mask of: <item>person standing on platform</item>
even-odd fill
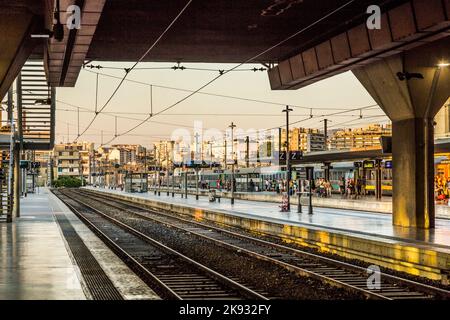
[[[327,197],[331,197],[332,193],[332,186],[330,181],[326,181],[326,195]]]
[[[346,181],[344,177],[341,177],[339,184],[340,193],[343,198],[345,195],[346,185]]]

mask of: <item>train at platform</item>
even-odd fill
[[[254,167],[250,168],[236,168],[234,173],[235,181],[235,191],[240,192],[261,192],[266,190],[266,179],[272,186],[272,182],[286,179],[286,171],[280,167]],[[376,168],[355,167],[355,162],[335,162],[330,170],[330,180],[333,193],[339,193],[342,179],[354,179],[356,175],[361,178],[364,177],[365,181],[365,194],[375,194],[376,178]],[[225,189],[230,188],[232,173],[230,169],[223,170],[213,169],[201,169],[198,173],[199,188]],[[382,195],[392,195],[392,170],[390,165],[386,165],[387,161],[382,163],[381,175]],[[310,164],[306,165],[314,167],[314,179],[325,178],[325,170],[323,164]],[[189,170],[187,177],[187,183],[189,188],[195,188],[197,177],[194,170]],[[184,185],[184,174],[177,172],[174,177],[175,185],[178,186]],[[292,179],[297,180],[299,176],[298,173],[300,166],[293,166]],[[268,191],[274,191],[272,188]]]

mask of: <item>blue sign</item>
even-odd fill
[[[386,169],[392,169],[392,161],[385,161],[384,166]]]

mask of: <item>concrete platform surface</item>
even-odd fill
[[[160,201],[191,206],[224,212],[234,215],[251,217],[257,219],[297,225],[315,227],[343,233],[362,235],[390,240],[396,240],[435,246],[450,250],[450,220],[437,218],[436,223],[436,228],[432,230],[417,230],[393,226],[391,215],[366,211],[332,208],[314,207],[313,215],[307,214],[308,207],[303,206],[303,213],[297,213],[297,205],[292,205],[291,212],[280,212],[279,204],[270,202],[252,201],[236,199],[235,204],[231,205],[230,200],[222,197],[221,202],[210,203],[205,195],[196,200],[194,195],[188,195],[188,199],[181,198],[180,194],[167,197],[166,192],[161,192],[161,196],[156,196],[153,192],[143,193],[128,193],[118,190],[86,187],[95,190],[123,194]]]
[[[82,300],[91,298],[86,287],[79,269],[72,258],[70,250],[55,219],[54,214],[64,214],[89,250],[118,290],[124,299],[160,299],[157,295],[147,286],[94,234],[54,195],[47,188],[41,188],[38,194],[30,194],[25,198],[21,199],[22,215],[10,224],[0,223],[0,300]]]
[[[152,193],[126,193],[121,191],[98,188],[89,188],[95,192],[106,193],[111,197],[129,200],[139,205],[145,205],[155,209],[188,215],[199,221],[208,221],[241,228],[250,232],[276,237],[285,242],[313,248],[322,252],[332,253],[346,258],[360,260],[395,270],[448,283],[450,271],[450,219],[437,219],[437,228],[432,230],[417,230],[392,226],[391,215],[359,211],[330,208],[314,208],[314,214],[303,213],[298,214],[294,205],[289,213],[279,211],[278,203],[269,202],[238,200],[232,206],[229,199],[222,199],[221,203],[209,203],[207,197],[201,197],[198,201],[190,194],[187,199],[181,198],[179,194],[174,197],[163,192],[158,197]]]
[[[357,199],[347,197],[336,194],[334,194],[330,197],[324,198],[314,195],[312,201],[314,206],[328,208],[333,208],[355,210],[378,213],[392,214],[392,197],[388,196],[383,196],[382,199],[377,199],[373,196],[364,196]],[[243,200],[280,203],[282,196],[276,192],[266,191],[259,192],[235,192],[235,198]],[[436,203],[436,217],[443,219],[450,219],[450,206],[445,204]],[[218,194],[220,194],[224,197],[229,198],[231,193],[226,191],[219,191]],[[203,189],[199,189],[199,194],[205,196],[208,194],[208,190]],[[293,204],[298,204],[298,196],[292,196],[291,200]],[[307,204],[308,200],[303,196],[301,200],[303,204]],[[195,188],[189,188],[188,192],[194,194],[195,194]],[[162,186],[160,190],[165,191],[166,187]],[[175,192],[180,193],[180,189],[176,188]],[[173,189],[169,188],[170,192]],[[154,190],[153,186],[151,189]]]
[[[53,217],[53,206],[49,199],[48,195],[45,191],[40,194],[31,194],[21,201],[22,211],[22,216],[10,224],[0,223],[0,300],[86,300],[77,272],[77,268],[72,262],[66,248],[58,226]]]

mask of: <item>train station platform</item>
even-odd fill
[[[11,223],[0,223],[0,300],[81,300],[100,299],[102,294],[97,291],[108,290],[116,293],[115,299],[158,299],[154,292],[147,287],[134,273],[55,196],[47,189],[41,189],[35,194],[30,194],[26,197],[21,199],[21,217],[17,218]],[[102,280],[102,287],[96,291],[92,284],[95,280]]]
[[[342,196],[338,194],[334,194],[330,197],[321,197],[313,196],[312,202],[315,207],[333,208],[353,210],[366,212],[370,212],[390,214],[392,213],[392,197],[388,196],[384,196],[380,199],[377,199],[373,196],[363,196],[356,199],[352,197]],[[239,191],[241,192],[235,192],[235,199],[277,203],[281,203],[282,199],[282,195],[272,191],[246,192]],[[437,218],[450,219],[450,206],[446,204],[441,204],[437,203],[435,206]],[[230,198],[230,192],[224,191],[218,192],[225,198]],[[202,196],[208,196],[208,190],[200,189],[198,193]],[[298,196],[292,196],[291,200],[293,204],[298,204]],[[195,195],[195,188],[189,188],[188,192]],[[306,204],[308,201],[304,196],[302,199],[302,204]],[[161,187],[160,191],[165,191],[167,187]],[[182,192],[178,189],[175,189],[177,193]]]
[[[312,215],[307,214],[307,207],[303,207],[303,213],[297,213],[297,208],[293,205],[291,212],[280,212],[279,204],[259,201],[236,200],[235,204],[231,205],[229,199],[222,199],[220,203],[216,202],[210,203],[206,197],[201,197],[197,201],[192,194],[186,199],[177,194],[173,197],[162,191],[159,197],[152,192],[131,194],[116,190],[88,187],[88,189],[110,194],[161,209],[191,215],[200,220],[208,220],[239,227],[253,232],[262,233],[277,237],[287,242],[292,242],[304,246],[313,247],[322,251],[337,254],[348,258],[361,260],[408,273],[436,280],[448,281],[448,276],[450,269],[450,220],[437,218],[435,230],[421,230],[397,227],[392,225],[391,215],[364,211],[315,207]]]

